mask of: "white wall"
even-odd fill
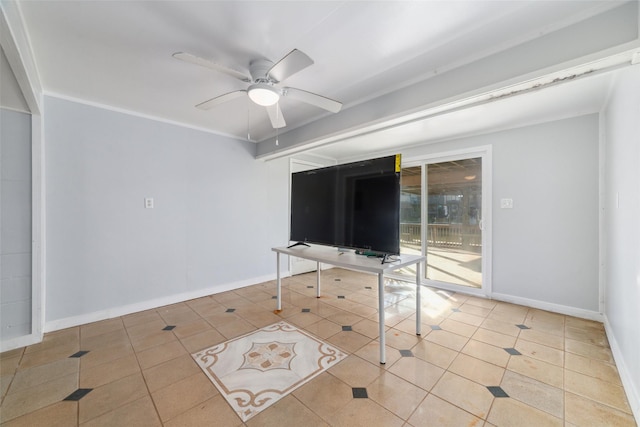
[[[640,215],[640,64],[622,71],[617,74],[605,115],[605,201],[604,205],[605,217],[605,310],[607,333],[634,414],[640,421]]]
[[[0,196],[0,326],[0,340],[4,349],[9,341],[31,334],[32,330],[32,319],[31,315],[32,295],[31,283],[32,233],[31,215],[32,209],[31,192],[31,115],[2,109],[0,111],[0,169],[1,173]]]
[[[432,154],[467,148],[491,145],[493,154],[492,253],[492,296],[511,301],[586,317],[599,318],[599,240],[598,115],[589,115],[569,119],[435,144],[425,145],[402,151],[404,160],[415,159]],[[500,198],[513,198],[514,209],[500,209]]]
[[[47,253],[45,331],[122,314],[235,287],[252,284],[274,277],[275,257],[269,248],[287,242],[276,238],[286,239],[286,202],[273,196],[271,180],[281,180],[283,172],[255,158],[254,144],[51,97],[45,97],[46,191]],[[148,196],[154,199],[155,209],[145,209],[143,200]]]

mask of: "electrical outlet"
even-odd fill
[[[145,198],[144,201],[144,205],[146,209],[153,209],[154,207],[154,199],[152,198]]]
[[[503,209],[509,209],[513,208],[513,199],[507,198],[502,198],[500,202],[500,207]]]

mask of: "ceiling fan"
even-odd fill
[[[287,97],[336,113],[340,111],[342,103],[314,93],[291,87],[278,87],[277,85],[294,74],[308,67],[314,63],[312,59],[300,50],[294,49],[276,63],[265,59],[257,59],[250,62],[249,67],[250,76],[244,73],[218,64],[209,60],[188,53],[180,52],[175,53],[171,56],[177,59],[212,69],[231,76],[249,84],[246,90],[239,90],[227,93],[213,98],[196,105],[198,109],[208,110],[218,105],[236,98],[247,95],[255,104],[266,107],[273,128],[278,129],[286,126],[278,101],[283,97]]]

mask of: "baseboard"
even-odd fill
[[[0,342],[0,352],[4,352],[18,348],[24,347],[41,342],[43,338],[41,334],[30,334],[10,339]]]
[[[640,391],[634,382],[629,372],[628,368],[613,331],[606,315],[604,317],[604,324],[607,337],[621,381],[634,417],[635,417],[636,423],[640,425]]]
[[[275,275],[267,275],[250,279],[218,285],[211,287],[149,300],[127,305],[60,319],[45,322],[44,328],[44,332],[50,332],[117,317],[186,301],[210,295],[241,288],[277,279]]]
[[[500,293],[492,293],[490,298],[497,300],[521,305],[562,314],[596,321],[603,322],[604,318],[603,314],[598,312],[564,305],[552,303]]]

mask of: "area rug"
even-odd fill
[[[312,379],[347,356],[342,350],[327,344],[297,328],[282,321],[253,332],[192,354],[191,355],[242,420],[246,421],[270,406],[289,393]]]

